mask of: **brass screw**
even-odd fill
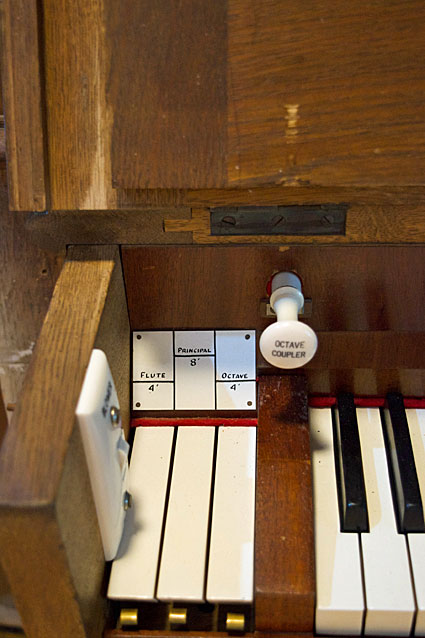
[[[111,406],[110,411],[110,416],[111,422],[114,427],[118,427],[120,423],[120,410],[119,408],[115,406]]]
[[[132,495],[127,491],[125,491],[124,496],[123,502],[124,510],[126,511],[130,508],[132,507]]]

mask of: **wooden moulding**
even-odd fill
[[[315,593],[312,498],[306,380],[300,376],[269,376],[259,378],[259,420],[257,448],[256,517],[255,544],[255,621],[257,631],[272,632],[313,632]]]
[[[7,148],[8,168],[9,204],[10,210],[23,211],[41,211],[46,209],[46,182],[45,178],[46,162],[44,150],[44,130],[42,108],[42,95],[41,62],[39,42],[39,3],[35,0],[3,0],[2,5],[1,23],[2,49],[2,72],[4,108],[7,130],[6,144]]]
[[[129,327],[118,247],[99,247],[71,247],[59,278],[33,355],[13,422],[4,439],[0,454],[0,556],[27,634],[39,638],[100,636],[104,626],[105,603],[101,596],[104,573],[104,558],[79,430],[75,425],[75,410],[92,347],[101,347],[107,354],[118,390],[124,421],[128,422],[128,395]]]
[[[425,243],[425,204],[383,205],[357,204],[350,205],[347,215],[346,231],[344,235],[273,235],[215,236],[210,233],[210,209],[181,207],[173,209],[162,209],[95,211],[51,211],[47,214],[32,214],[26,221],[26,227],[35,243],[43,247],[60,250],[68,244],[107,244],[112,242],[125,245],[150,244],[238,244],[275,245],[290,244],[349,245],[369,243],[378,244]]]

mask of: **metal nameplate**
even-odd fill
[[[285,206],[259,206],[223,207],[211,209],[210,223],[212,236],[248,235],[345,235],[346,215],[348,208],[348,204],[342,204],[301,205]]]

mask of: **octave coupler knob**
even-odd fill
[[[268,363],[279,368],[293,369],[303,366],[312,359],[317,349],[317,337],[314,331],[307,325],[298,320],[298,312],[303,308],[304,298],[301,289],[301,281],[295,273],[289,272],[280,272],[273,277],[271,284],[271,290],[270,303],[277,316],[277,321],[266,328],[260,338],[259,344],[261,353]]]

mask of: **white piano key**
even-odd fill
[[[206,597],[209,602],[235,603],[252,602],[253,598],[254,532],[255,510],[256,427],[219,427],[211,534]]]
[[[156,579],[158,567],[160,544],[174,431],[173,427],[139,427],[135,435],[129,473],[129,490],[133,498],[132,506],[127,512],[124,531],[117,557],[112,565],[108,593],[108,597],[112,599],[143,600],[154,600]]]
[[[231,382],[216,382],[217,404],[217,410],[256,410],[256,381],[245,381],[241,382],[233,381]]]
[[[214,357],[195,356],[193,357],[176,357],[175,362],[175,410],[203,410],[215,408],[215,390],[214,367]]]
[[[182,427],[178,430],[162,553],[157,592],[157,599],[166,601],[177,600],[181,601],[202,602],[204,598],[204,585],[212,470],[214,448],[215,428],[209,427]]]
[[[216,377],[217,381],[255,380],[256,376],[256,363],[255,359],[256,351],[256,347],[255,330],[216,330]]]
[[[137,331],[133,333],[133,381],[155,382],[168,381],[173,381],[173,333],[170,331]]]
[[[419,533],[407,535],[416,595],[417,611],[414,636],[425,636],[425,534]],[[416,469],[421,495],[423,505],[425,505],[425,410],[421,410],[407,409],[406,413],[414,456]]]
[[[366,604],[365,635],[391,635],[406,636],[410,634],[415,612],[415,605],[405,535],[398,534],[393,505],[382,428],[379,409],[357,409],[357,414],[361,447],[368,507],[370,532],[361,534],[363,560]]]
[[[174,410],[174,386],[172,382],[163,382],[159,383],[153,382],[138,382],[133,384],[133,410]]]
[[[310,408],[309,412],[311,451],[313,478],[316,577],[316,630],[317,634],[338,635],[361,635],[364,612],[364,599],[362,581],[361,561],[359,547],[359,535],[355,533],[341,533],[340,526],[334,456],[331,410]]]

